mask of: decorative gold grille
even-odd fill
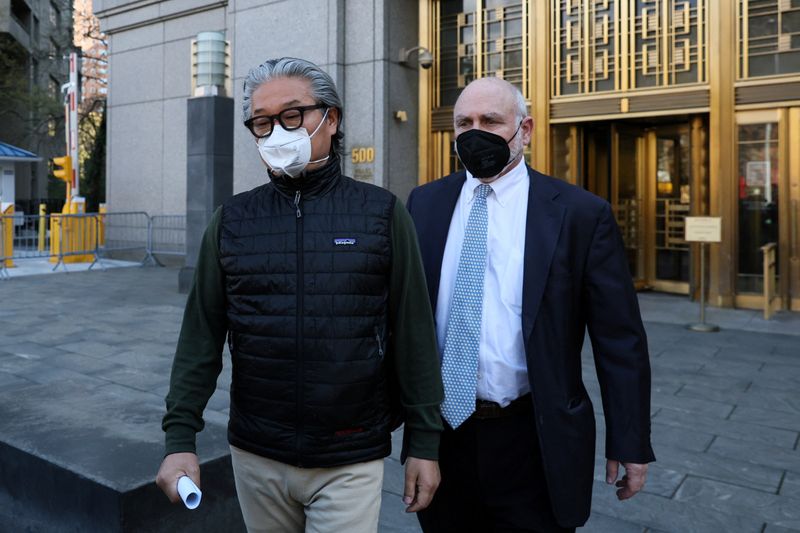
[[[528,52],[531,46],[528,28],[530,0],[441,0],[435,4],[438,22],[434,30],[434,38],[440,74],[434,96],[434,108],[453,105],[460,91],[472,80],[480,77],[497,76],[515,84],[528,99],[529,62]]]
[[[744,79],[754,77],[800,73],[800,0],[737,0],[737,40],[739,61],[738,66],[738,79]]]
[[[624,91],[641,88],[662,87],[707,82],[707,36],[704,22],[707,16],[706,0],[551,0],[551,52],[553,57],[552,96],[580,95],[606,91]]]

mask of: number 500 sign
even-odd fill
[[[375,155],[375,151],[374,147],[362,147],[358,148],[353,148],[351,152],[351,159],[352,163],[356,164],[361,163],[370,163],[374,161]]]

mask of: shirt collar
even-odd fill
[[[527,172],[524,156],[509,172],[491,183],[490,185],[497,201],[501,207],[506,207],[514,194],[515,185],[527,177]],[[475,177],[468,171],[466,171],[467,181],[467,185],[464,190],[467,203],[471,203],[475,196],[476,188],[483,183]]]

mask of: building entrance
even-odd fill
[[[688,295],[693,284],[693,268],[689,244],[684,240],[685,216],[704,213],[704,203],[701,193],[706,172],[703,119],[698,117],[681,123],[657,124],[619,122],[599,123],[578,126],[576,142],[582,144],[581,157],[573,157],[573,162],[583,166],[574,174],[580,178],[576,182],[592,192],[607,199],[612,205],[625,243],[630,269],[638,287]]]

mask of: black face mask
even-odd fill
[[[508,144],[516,135],[522,123],[507,142],[503,137],[483,130],[473,129],[461,133],[456,139],[456,152],[462,163],[472,175],[478,178],[488,178],[498,175],[508,164],[511,158]]]

